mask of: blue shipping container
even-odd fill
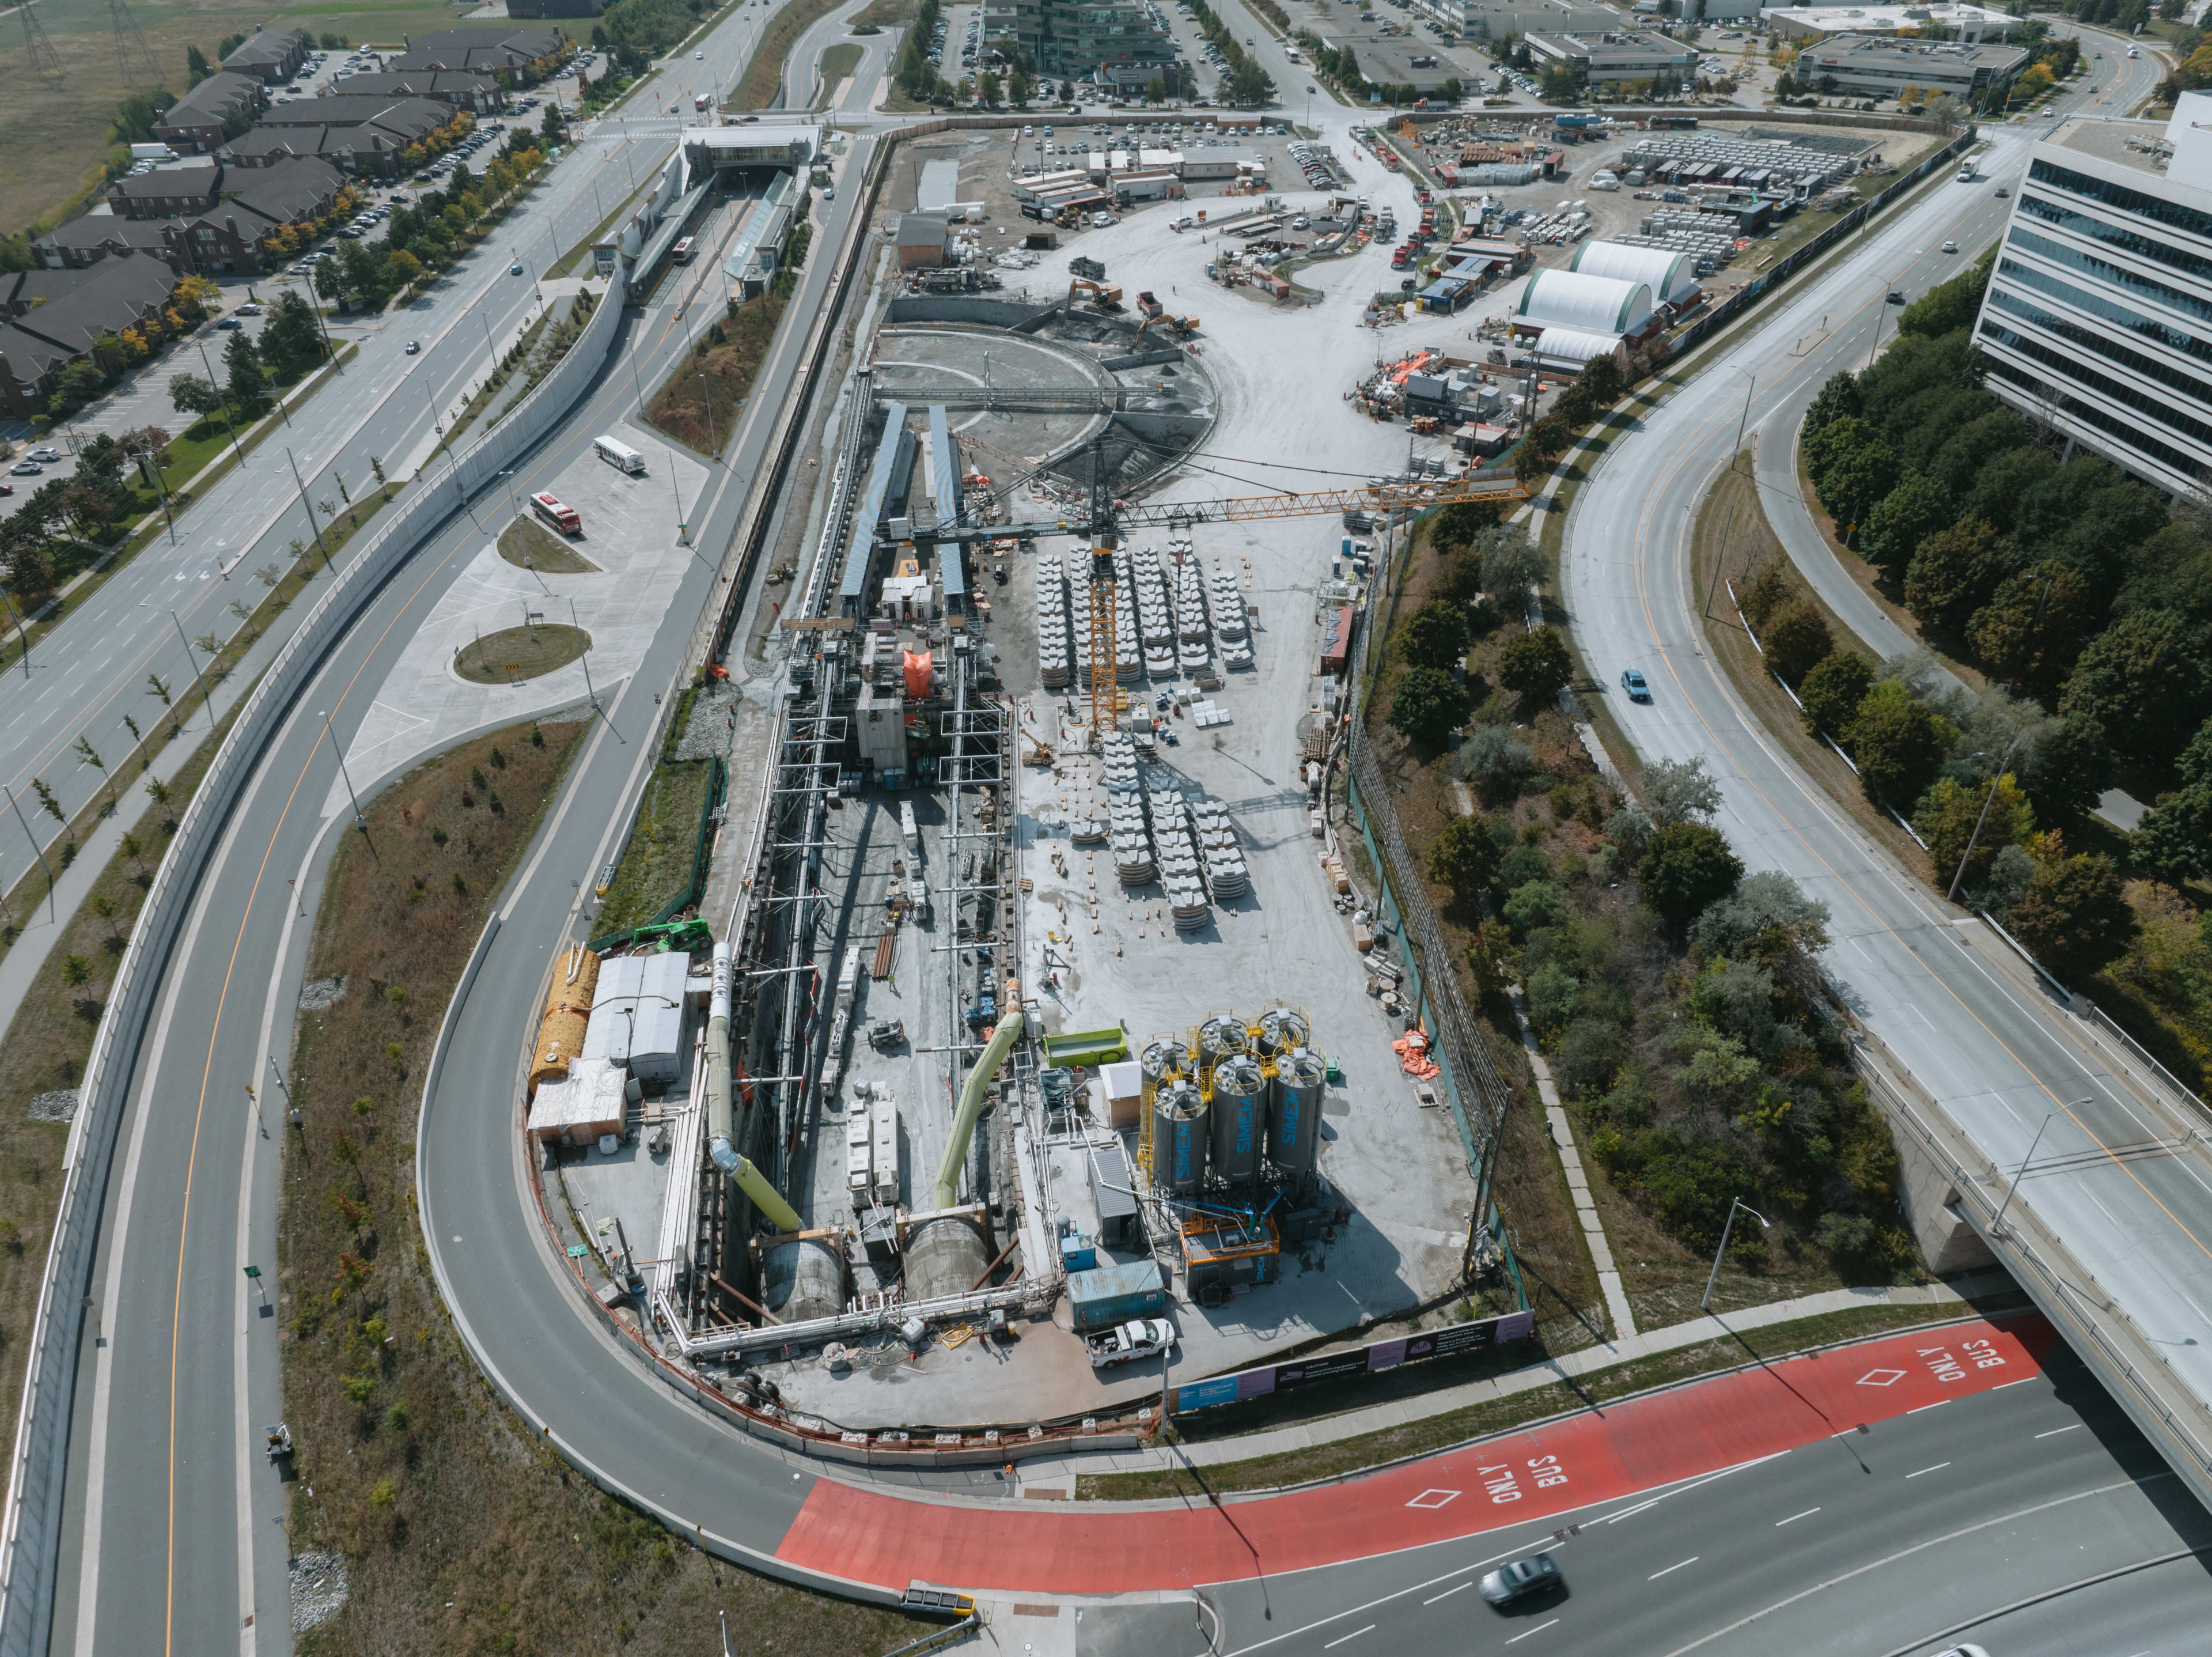
[[[1069,1274],[1067,1289],[1074,1328],[1079,1331],[1100,1329],[1162,1311],[1166,1304],[1166,1291],[1157,1261],[1144,1260]]]

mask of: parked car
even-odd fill
[[[42,466],[35,462],[27,460],[16,463],[9,469],[12,476],[33,476],[42,474],[44,469]]]
[[[64,457],[59,450],[49,445],[40,447],[29,451],[28,458],[33,460],[52,463],[60,461]]]
[[[1640,670],[1631,667],[1624,670],[1620,677],[1620,683],[1632,701],[1648,704],[1652,700],[1651,692]]]
[[[1502,1566],[1480,1578],[1480,1589],[1485,1599],[1494,1606],[1504,1606],[1530,1594],[1563,1586],[1563,1576],[1549,1554],[1540,1554]]]

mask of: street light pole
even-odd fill
[[[711,391],[707,376],[702,370],[695,374],[702,387],[702,400],[709,428],[714,455],[718,464],[720,459],[719,440],[712,411],[711,400]]]
[[[43,848],[30,828],[12,791],[4,783],[0,783],[0,791],[6,792],[9,803],[49,878],[50,924],[57,919],[54,904],[55,875],[52,865],[48,862]]]
[[[0,603],[5,603],[10,619],[15,624],[22,646],[22,661],[27,679],[31,676],[30,643],[22,618],[4,590],[0,590]]]
[[[2017,733],[2007,747],[1993,777],[1984,804],[1953,880],[1947,892],[1947,902],[1955,900],[1970,859],[2005,775],[2005,766],[2021,739]]]
[[[326,572],[334,574],[334,567],[323,537],[319,523],[313,507],[306,494],[295,460],[288,447],[286,450],[288,462],[294,472],[295,483],[303,508],[307,511],[318,548],[325,560]]]
[[[2004,1215],[2025,1171],[2050,1123],[2059,1112],[2055,1111],[2046,1114],[2032,1140],[2028,1151],[2008,1186],[2006,1194],[1991,1221],[1992,1233],[2000,1230]],[[2087,1100],[2075,1102],[2085,1105]]]
[[[319,716],[324,719],[326,731],[337,758],[342,777],[353,806],[355,826],[367,837],[366,821],[350,780],[343,747],[339,745],[328,711],[319,710]]]
[[[1771,1228],[1771,1222],[1756,1210],[1742,1203],[1740,1197],[1732,1198],[1731,1205],[1705,1290],[1700,1303],[1700,1313],[1707,1311],[1720,1266],[1729,1242],[1735,1214],[1740,1209],[1759,1220],[1763,1229]]]
[[[217,399],[217,404],[234,447],[234,455],[241,468],[246,464],[233,422],[228,413],[227,399],[222,395],[221,385],[216,380],[203,340],[196,343],[209,377],[209,382]]]
[[[204,704],[209,715],[211,729],[216,722],[212,704],[211,692],[193,653],[189,641],[183,633],[180,621],[172,610],[172,618],[187,654],[188,664],[191,667],[203,693]]]

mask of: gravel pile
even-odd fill
[[[344,1556],[333,1552],[301,1555],[292,1561],[289,1576],[292,1606],[292,1624],[295,1633],[304,1633],[321,1625],[337,1615],[347,1601],[349,1587],[348,1568]]]
[[[347,981],[343,974],[333,978],[312,981],[304,984],[299,996],[298,1007],[304,1011],[327,1010],[344,996]]]
[[[724,680],[705,686],[693,702],[686,726],[676,750],[676,759],[683,761],[710,757],[728,758],[733,740],[732,710],[742,695],[738,687]]]
[[[65,1123],[73,1120],[79,1101],[79,1092],[76,1088],[40,1093],[33,1097],[28,1106],[28,1120]]]

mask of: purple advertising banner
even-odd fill
[[[1526,1338],[1533,1333],[1534,1312],[1522,1311],[1494,1319],[1451,1325],[1412,1336],[1385,1340],[1346,1351],[1316,1355],[1304,1359],[1182,1384],[1176,1389],[1176,1410],[1185,1411],[1264,1396],[1329,1380],[1377,1373],[1425,1359],[1479,1350],[1500,1342]]]

